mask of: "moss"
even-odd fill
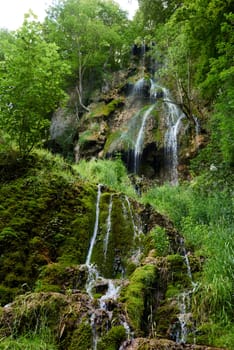
[[[167,286],[167,290],[165,295],[166,299],[169,299],[179,295],[179,294],[181,291],[178,287],[172,284],[170,284]]]
[[[125,330],[123,326],[114,326],[116,327],[112,327],[108,333],[104,336],[102,338],[98,343],[97,346],[97,350],[104,350],[102,349],[109,350],[117,350],[120,348],[121,344],[126,338],[126,334]]]
[[[0,243],[1,254],[0,259],[0,275],[2,286],[8,290],[10,296],[0,295],[0,302],[3,304],[10,299],[17,289],[20,294],[22,284],[26,284],[32,289],[38,277],[41,266],[61,260],[66,265],[83,263],[87,254],[89,239],[93,230],[95,214],[96,187],[80,180],[79,176],[72,173],[68,165],[58,157],[53,157],[47,152],[32,155],[33,162],[25,162],[25,171],[22,176],[1,184],[0,200],[1,204]],[[50,288],[48,283],[44,285],[47,290],[57,290],[56,283],[52,282]],[[10,287],[14,291],[10,294]]]
[[[107,136],[107,139],[104,148],[104,153],[105,155],[110,154],[119,154],[116,152],[123,151],[127,151],[132,148],[133,149],[134,147],[135,137],[132,136],[131,132],[135,131],[134,130],[133,128],[128,129],[118,130],[111,133]]]
[[[85,284],[87,275],[86,270],[81,268],[77,265],[71,266],[73,265],[68,266],[61,263],[53,263],[47,265],[43,267],[41,272],[38,278],[35,291],[37,292],[44,291],[51,291],[58,292],[75,289],[82,289]]]
[[[130,256],[132,252],[134,232],[133,224],[129,218],[129,216],[125,216],[123,212],[122,201],[123,200],[122,196],[116,195],[112,195],[111,228],[109,238],[106,255],[104,253],[104,242],[107,232],[107,222],[109,207],[111,193],[103,193],[100,202],[100,209],[99,228],[97,237],[93,252],[92,260],[97,264],[98,268],[102,275],[109,278],[118,277],[122,277],[122,275],[125,271],[126,267],[126,258]]]
[[[123,98],[117,98],[119,99],[114,99],[110,102],[107,104],[106,104],[103,102],[101,102],[95,106],[95,108],[85,117],[88,118],[94,118],[107,117],[113,112],[120,106],[123,104]]]
[[[163,302],[157,309],[156,316],[155,315],[156,328],[157,334],[158,334],[163,337],[167,337],[170,333],[170,329],[171,325],[175,323],[177,320],[177,316],[179,312],[178,308],[177,303],[171,302],[170,304],[167,300],[167,302]]]
[[[84,322],[80,324],[77,329],[73,332],[71,342],[68,348],[68,350],[77,350],[77,349],[81,350],[85,350],[92,349],[92,341],[93,337],[92,333],[92,329],[89,323],[88,322]]]
[[[141,331],[143,326],[145,313],[146,300],[150,298],[152,294],[155,294],[155,286],[158,276],[158,274],[155,265],[145,265],[136,269],[130,278],[129,284],[126,290],[125,294],[126,306],[129,317],[134,330],[138,333]]]

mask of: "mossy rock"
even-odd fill
[[[126,267],[126,259],[131,256],[134,239],[134,230],[133,223],[130,218],[130,212],[126,217],[124,212],[122,203],[124,199],[123,199],[122,195],[117,194],[113,194],[112,199],[111,226],[109,234],[109,238],[106,253],[105,251],[104,243],[106,239],[107,231],[107,222],[111,193],[103,193],[100,202],[100,206],[99,229],[93,253],[92,259],[97,265],[99,270],[104,277],[111,278],[122,277],[122,274],[125,273]]]
[[[68,348],[68,350],[78,350],[76,349],[83,350],[91,350],[93,347],[93,338],[92,329],[88,321],[84,321],[75,329],[72,335],[71,342]]]
[[[121,344],[126,338],[126,332],[123,326],[113,326],[106,335],[101,338],[97,345],[97,350],[104,350],[102,349],[109,350],[117,350],[120,348]]]
[[[123,105],[124,98],[119,98],[118,99],[114,99],[110,102],[106,104],[107,103],[102,102],[98,103],[90,112],[90,113],[86,115],[86,119],[89,118],[94,118],[107,117],[112,113],[119,107]]]
[[[156,289],[157,281],[159,277],[158,271],[154,265],[143,265],[145,266],[139,267],[135,270],[130,278],[129,283],[127,287],[124,295],[127,312],[132,326],[135,332],[139,334],[144,330],[145,324],[147,324],[148,320],[145,320],[146,315],[149,310],[145,309],[150,306],[148,302],[152,299],[155,294]]]
[[[179,295],[180,292],[181,294],[181,290],[177,287],[179,286],[175,286],[174,284],[169,284],[167,287],[166,293],[165,295],[166,299],[170,299]]]
[[[61,263],[53,263],[47,265],[43,267],[37,281],[35,291],[37,292],[44,291],[63,292],[71,290],[83,289],[85,285],[87,277],[87,269],[85,269],[85,266],[74,265],[72,266],[67,266]]]
[[[170,333],[170,329],[171,325],[175,323],[177,320],[177,316],[179,312],[178,306],[177,303],[172,301],[170,302],[166,301],[168,302],[163,302],[162,305],[157,308],[157,311],[155,317],[157,334],[161,336],[168,337]]]
[[[90,238],[92,234],[95,220],[95,213],[96,187],[80,179],[78,175],[74,175],[68,165],[58,157],[52,156],[47,152],[32,155],[33,162],[28,162],[23,176],[1,184],[0,200],[1,204],[0,243],[1,254],[0,259],[0,279],[5,292],[0,295],[0,301],[3,305],[11,301],[13,295],[26,292],[20,286],[28,284],[28,290],[33,290],[41,268],[48,264],[59,262],[65,266],[85,263]],[[62,285],[55,280],[44,284],[45,290],[56,291],[60,290],[55,285]],[[5,294],[8,289],[8,296]]]

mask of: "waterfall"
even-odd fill
[[[172,100],[169,92],[166,88],[162,88],[163,92],[164,101],[166,108],[166,124],[167,130],[165,134],[164,140],[165,150],[165,159],[168,170],[170,176],[170,180],[171,184],[176,185],[178,184],[178,173],[177,169],[178,163],[178,146],[177,137],[182,125],[181,121],[185,116],[178,107]]]
[[[104,241],[104,255],[106,261],[106,259],[108,246],[110,233],[111,231],[111,217],[113,201],[112,200],[113,195],[111,195],[110,198],[108,213],[107,222],[107,228],[106,235]]]
[[[106,310],[106,301],[110,300],[108,299],[116,300],[118,298],[120,289],[120,286],[115,286],[112,280],[110,279],[108,279],[108,288],[106,294],[105,294],[100,298],[99,302],[100,308]]]
[[[197,150],[199,147],[199,140],[198,136],[200,135],[201,131],[201,129],[199,121],[197,117],[196,116],[192,116],[195,124],[195,143]]]
[[[178,302],[180,309],[180,314],[178,315],[179,325],[180,323],[180,328],[177,332],[176,337],[176,342],[178,343],[185,344],[187,340],[188,333],[188,329],[187,325],[191,320],[190,308],[191,308],[190,304],[191,300],[191,293],[189,290],[188,292],[184,292],[178,296]]]
[[[135,223],[132,210],[130,202],[128,197],[126,196],[125,195],[125,199],[127,203],[130,215],[133,228],[134,232],[134,240],[137,235],[137,231],[138,231],[136,226]]]
[[[141,126],[138,133],[135,145],[134,152],[134,173],[136,173],[139,171],[140,157],[142,152],[142,148],[144,140],[144,134],[146,123],[151,113],[155,106],[156,105],[150,105],[152,106],[148,107],[143,116]]]
[[[142,96],[144,86],[145,82],[145,80],[146,79],[142,78],[140,79],[135,83],[133,87],[132,96]]]
[[[100,207],[101,189],[102,185],[100,183],[98,186],[98,191],[96,203],[96,216],[94,229],[92,238],[90,244],[90,245],[87,256],[86,261],[86,265],[90,265],[91,258],[93,250],[95,244],[96,238],[98,232],[99,218]]]
[[[192,287],[192,288],[179,294],[178,299],[178,304],[180,311],[178,318],[179,326],[176,332],[176,342],[182,344],[186,343],[188,334],[192,332],[194,333],[194,326],[191,313],[191,304],[192,296],[194,292],[197,285],[197,284],[193,282],[191,268],[187,252],[184,245],[184,240],[182,237],[180,240],[180,246],[182,254],[185,264],[187,268],[187,274],[191,283]],[[192,325],[193,329],[190,329]],[[194,344],[195,342],[195,336],[194,338]]]

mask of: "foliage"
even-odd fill
[[[61,56],[70,62],[72,69],[72,80],[76,86],[76,91],[78,94],[80,105],[84,108],[83,101],[88,98],[87,93],[92,89],[98,87],[96,83],[106,79],[109,73],[117,68],[123,62],[126,55],[126,45],[128,45],[128,40],[127,29],[128,21],[124,12],[120,10],[117,4],[112,1],[88,0],[74,1],[76,0],[64,0],[49,9],[47,19],[45,25],[45,31],[50,42],[56,42],[60,49]]]
[[[25,19],[23,26],[16,33],[13,42],[10,42],[4,49],[4,59],[1,63],[0,90],[0,124],[3,130],[11,136],[18,146],[20,151],[21,155],[26,156],[36,145],[40,144],[47,138],[49,125],[49,116],[55,109],[65,96],[61,86],[64,76],[68,71],[68,65],[60,59],[57,51],[58,49],[55,44],[48,44],[44,39],[42,33],[41,25],[35,21],[31,21],[28,15]]]
[[[101,183],[117,191],[123,192],[133,197],[136,196],[135,192],[127,175],[126,169],[120,159],[114,160],[94,160],[88,161],[82,160],[76,165],[74,167],[83,178],[87,179],[92,182],[97,183]]]
[[[58,348],[54,343],[53,339],[51,339],[49,332],[46,328],[38,334],[34,334],[20,337],[16,339],[10,338],[6,338],[0,341],[0,350],[23,350],[21,349],[30,350],[57,350]]]
[[[69,350],[77,350],[75,349],[84,350],[91,349],[92,347],[92,337],[93,339],[92,329],[88,322],[82,322],[73,333],[71,343],[68,349]]]
[[[211,320],[214,324],[222,324],[225,326],[232,322],[233,288],[234,279],[233,270],[233,254],[234,250],[233,239],[233,223],[232,219],[233,205],[230,190],[233,183],[233,176],[225,169],[220,168],[214,173],[208,173],[206,172],[189,185],[183,185],[176,187],[172,187],[165,185],[161,187],[155,187],[145,194],[143,201],[151,203],[156,208],[165,213],[174,221],[177,227],[183,235],[188,249],[194,250],[196,255],[205,257],[203,270],[193,298],[193,311],[200,323],[203,323]],[[223,339],[229,338],[229,334],[228,327],[224,327],[226,332],[222,331]],[[213,338],[213,343],[217,343],[218,340]],[[211,338],[211,330],[207,333]]]
[[[147,235],[145,244],[147,249],[155,249],[157,255],[160,256],[164,256],[168,255],[169,251],[169,240],[164,228],[163,228],[159,226],[154,226],[156,227],[152,229],[148,235]]]
[[[120,348],[121,344],[126,338],[126,334],[125,330],[123,326],[114,326],[116,327],[112,327],[108,333],[98,342],[97,347],[98,350],[106,349],[107,350],[117,350]]]

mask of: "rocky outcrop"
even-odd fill
[[[131,71],[127,71],[121,75],[124,81],[116,80],[117,85],[110,87],[108,91],[99,95],[99,97],[95,96],[95,101],[89,106],[90,112],[86,114],[80,119],[78,129],[79,138],[75,148],[76,158],[77,161],[81,158],[89,159],[93,157],[99,158],[106,157],[112,157],[116,154],[119,154],[130,172],[135,172],[134,165],[134,151],[144,112],[149,106],[154,104],[154,108],[147,120],[145,125],[140,158],[140,165],[137,171],[138,175],[153,179],[157,179],[161,182],[170,179],[168,176],[168,162],[166,158],[167,152],[165,138],[168,126],[167,113],[165,105],[168,101],[168,96],[164,96],[164,89],[154,84],[147,73],[143,79],[136,70],[133,76]],[[190,119],[185,117],[182,122],[178,135],[178,170],[180,177],[185,179],[189,178],[188,166],[188,161],[197,154],[198,150],[205,144],[205,137],[201,135],[197,119]],[[179,108],[174,101],[171,105]]]

